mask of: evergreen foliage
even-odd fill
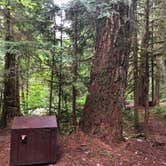
[[[60,120],[61,125],[65,132],[69,129],[69,132],[73,130],[72,113],[72,86],[76,87],[77,91],[76,106],[76,113],[77,121],[79,121],[88,93],[88,88],[90,80],[90,74],[92,62],[94,55],[96,36],[96,23],[98,19],[105,19],[109,18],[114,14],[120,14],[113,10],[112,9],[114,4],[119,2],[120,0],[103,1],[91,0],[72,0],[62,7],[55,5],[53,0],[11,0],[10,6],[7,6],[11,13],[11,19],[13,40],[9,41],[5,41],[6,20],[5,20],[7,0],[1,0],[0,5],[0,109],[2,113],[4,83],[3,82],[4,72],[5,54],[8,53],[15,54],[19,66],[18,75],[20,82],[19,86],[20,102],[21,111],[23,115],[29,115],[36,114],[38,108],[45,110],[43,114],[49,114],[50,85],[51,81],[53,86],[52,105],[53,114],[56,114]],[[151,60],[154,59],[154,66],[155,70],[154,77],[160,81],[160,87],[161,101],[165,101],[166,95],[166,32],[165,28],[166,24],[165,14],[166,8],[165,0],[150,0],[150,40],[148,48],[149,58],[150,75],[149,79],[151,80],[152,68]],[[145,23],[144,18],[145,0],[139,0],[136,13],[137,17],[138,49],[138,60],[139,68],[141,65],[141,52],[143,48],[142,45]],[[128,76],[128,88],[126,92],[126,101],[133,101],[133,93],[134,89],[133,82],[134,79],[133,74],[134,66],[132,49],[131,48]],[[78,32],[77,51],[77,58],[75,58],[73,50],[74,46],[74,35],[75,15],[77,15],[78,22],[77,23]],[[62,85],[61,102],[61,108],[60,113],[58,112],[59,90],[59,83]],[[78,66],[77,71],[77,78],[74,82],[73,63],[76,62]],[[129,3],[132,6],[131,1],[123,0],[125,3]],[[153,91],[150,89],[149,99]],[[102,80],[104,77],[101,78],[102,83],[109,80]],[[53,79],[50,78],[53,71]],[[153,81],[150,81],[150,87],[151,87]],[[60,83],[59,80],[61,74]]]

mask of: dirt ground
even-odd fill
[[[59,148],[58,153],[58,160],[55,166],[122,166],[166,166],[166,122],[158,118],[151,114],[149,124],[149,131],[148,138],[141,137],[135,138],[128,138],[126,141],[119,144],[109,145],[105,144],[97,138],[93,138],[79,131],[74,134],[67,136],[59,136],[58,143]],[[0,130],[0,166],[9,166],[10,137],[10,131],[7,129],[3,130]]]

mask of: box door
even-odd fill
[[[32,164],[36,164],[49,163],[50,156],[50,137],[51,133],[50,129],[34,129],[36,130],[26,131],[28,132],[24,131],[19,135],[18,158],[18,160],[20,165]]]

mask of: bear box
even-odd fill
[[[10,166],[32,165],[37,164],[47,164],[54,163],[56,162],[57,152],[57,124],[56,117],[54,116],[45,116],[37,117],[39,116],[34,116],[32,117],[15,117],[12,125],[11,132],[11,140],[10,161]]]

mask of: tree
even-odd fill
[[[132,12],[133,28],[133,38],[132,42],[133,46],[133,55],[134,69],[134,73],[133,71],[134,77],[134,116],[135,128],[137,129],[139,125],[138,108],[138,99],[139,95],[138,90],[139,90],[138,88],[138,84],[139,80],[138,75],[139,74],[138,71],[138,39],[137,26],[138,28],[137,21],[137,0],[133,0],[132,3]]]
[[[74,129],[75,130],[77,126],[77,115],[79,110],[79,106],[78,101],[80,96],[79,95],[80,91],[84,88],[80,87],[80,86],[84,79],[84,82],[88,81],[87,80],[86,75],[81,75],[82,71],[88,70],[89,67],[84,63],[91,63],[91,51],[94,47],[94,30],[95,26],[94,21],[92,21],[94,17],[94,14],[91,14],[88,12],[89,4],[86,5],[83,1],[77,0],[79,1],[72,1],[71,0],[67,6],[66,11],[67,20],[70,20],[71,24],[71,26],[69,29],[70,32],[69,35],[71,41],[72,47],[71,53],[72,55],[72,76],[71,74],[72,82],[72,122]],[[85,66],[88,68],[86,70],[85,67],[82,69],[80,68],[84,65]],[[85,58],[85,54],[87,56],[88,54],[88,58]],[[90,51],[86,50],[90,49]]]
[[[149,47],[150,35],[150,31],[149,27],[150,23],[150,4],[149,0],[146,0],[145,5],[145,20],[144,35],[142,40],[141,55],[141,71],[140,78],[141,84],[140,82],[141,88],[140,94],[141,104],[145,107],[145,111],[144,122],[145,128],[147,127],[149,118]]]
[[[73,10],[74,16],[74,34],[73,38],[74,42],[73,51],[74,58],[73,65],[73,78],[72,93],[72,104],[73,120],[73,125],[76,130],[77,123],[76,114],[76,105],[77,93],[77,89],[75,85],[73,84],[76,83],[78,75],[78,56],[77,58],[78,50],[78,14],[77,5],[76,5]]]
[[[113,141],[114,142],[122,140],[122,111],[124,104],[124,94],[126,86],[126,82],[128,65],[128,61],[130,49],[130,30],[129,7],[127,3],[123,2],[111,3],[108,0],[103,3],[99,1],[97,9],[98,17],[96,24],[96,51],[92,66],[90,82],[89,89],[89,94],[87,98],[80,123],[81,129],[86,132],[97,136],[107,142]]]
[[[11,95],[15,101],[15,105],[13,100],[13,105],[9,108],[3,109],[8,111],[2,111],[2,121],[4,121],[5,117],[13,117],[20,114],[19,112],[18,114],[12,109],[16,109],[16,105],[22,108],[24,114],[28,108],[29,84],[30,74],[34,73],[32,68],[32,64],[37,66],[38,65],[41,69],[41,57],[46,57],[46,54],[39,53],[39,49],[43,49],[45,51],[48,44],[46,41],[50,42],[50,47],[56,48],[51,43],[53,39],[49,40],[52,33],[50,31],[52,24],[52,19],[59,8],[54,4],[52,0],[44,0],[39,2],[34,0],[18,1],[7,1],[7,7],[4,9],[6,22],[6,43],[5,41],[6,47],[6,55],[5,70],[4,83],[5,81],[4,91],[4,102],[3,106],[8,107],[9,98],[10,97],[6,95]],[[19,104],[19,87],[21,87],[21,105]],[[38,63],[36,64],[36,59],[39,59]],[[18,79],[21,83],[19,86]],[[42,44],[43,41],[46,44]],[[19,67],[19,73],[18,70],[18,65]],[[5,89],[6,85],[6,91]],[[16,90],[13,89],[16,88]]]
[[[4,80],[4,93],[3,108],[1,120],[1,126],[4,127],[7,125],[7,120],[9,120],[13,117],[17,115],[20,115],[19,98],[19,85],[18,72],[18,68],[17,57],[13,51],[12,53],[12,48],[10,44],[7,44],[6,47],[5,63]],[[6,42],[10,42],[13,41],[12,31],[11,16],[10,0],[7,0],[6,5],[5,20],[6,18]]]

